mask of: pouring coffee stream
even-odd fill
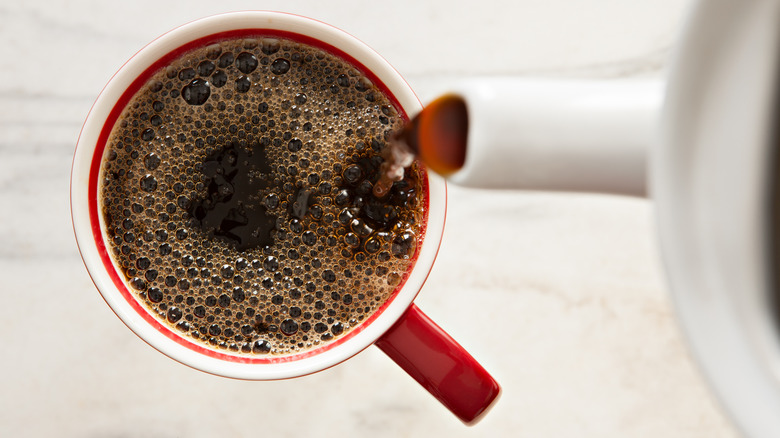
[[[392,186],[393,182],[403,178],[405,168],[411,165],[416,156],[432,170],[441,175],[446,176],[460,169],[465,161],[468,121],[465,101],[456,95],[448,94],[434,100],[408,122],[389,140],[389,147],[385,149],[384,156],[385,160],[380,169],[380,177],[374,187],[374,194],[378,197],[384,196]]]

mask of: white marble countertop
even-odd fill
[[[70,164],[79,129],[94,99],[115,70],[142,45],[176,25],[217,12],[256,8],[290,11],[317,18],[347,30],[383,54],[409,81],[425,102],[446,81],[474,75],[543,75],[587,77],[661,76],[689,3],[682,0],[571,0],[469,2],[396,0],[389,2],[304,1],[224,2],[194,0],[186,2],[0,1],[0,298],[0,339],[4,348],[0,365],[0,436],[118,437],[301,436],[492,436],[633,438],[736,437],[735,431],[709,392],[690,357],[674,317],[659,261],[651,204],[644,200],[606,196],[517,192],[494,193],[451,187],[447,228],[439,259],[417,303],[478,358],[503,386],[502,398],[481,424],[465,427],[379,351],[372,347],[340,366],[308,377],[278,382],[245,382],[216,377],[181,366],[144,344],[113,315],[93,286],[80,260],[71,228],[68,197]]]

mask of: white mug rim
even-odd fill
[[[421,104],[408,84],[388,62],[365,44],[342,30],[316,20],[288,13],[265,11],[242,11],[209,16],[183,25],[171,30],[154,40],[131,57],[109,81],[93,105],[81,131],[74,156],[71,178],[71,209],[74,231],[81,256],[92,280],[104,299],[121,320],[139,337],[158,350],[181,363],[212,374],[241,379],[256,380],[284,379],[313,373],[333,366],[353,356],[369,346],[402,317],[424,284],[435,260],[441,240],[446,212],[446,185],[440,177],[428,172],[428,219],[424,240],[419,247],[414,267],[389,304],[369,323],[363,324],[360,331],[341,343],[323,351],[294,360],[264,363],[247,363],[236,359],[225,360],[203,354],[184,345],[154,327],[135,310],[113,283],[110,273],[102,261],[90,222],[88,189],[91,164],[100,132],[117,100],[137,76],[162,57],[189,42],[205,36],[240,29],[274,30],[295,33],[318,40],[347,54],[378,78],[394,96],[407,114],[413,114],[421,109]],[[241,355],[220,351],[230,356]]]

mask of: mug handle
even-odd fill
[[[413,302],[403,316],[382,336],[375,342],[377,346],[461,420],[468,425],[472,425],[479,421],[499,397],[501,390],[497,382],[469,353],[416,306]]]

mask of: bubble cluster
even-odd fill
[[[385,303],[414,263],[424,212],[422,172],[415,168],[380,197],[373,194],[388,137],[403,124],[393,103],[354,66],[318,48],[283,39],[261,38],[226,40],[184,54],[155,74],[132,98],[115,125],[107,144],[102,167],[100,197],[111,255],[132,289],[157,319],[201,344],[245,355],[286,355],[318,347],[351,331]]]

